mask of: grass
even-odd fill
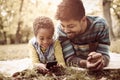
[[[0,60],[8,60],[17,59],[21,59],[27,57],[29,57],[29,54],[27,44],[14,44],[10,45],[0,45]],[[113,41],[111,42],[110,51],[118,53],[120,53],[120,40],[115,40],[117,41]]]
[[[29,54],[27,44],[14,44],[12,45],[0,45],[0,60],[8,60],[17,59],[21,59],[29,56]]]
[[[15,73],[12,77],[8,77],[9,79],[14,80],[12,79],[19,80],[17,79],[24,80],[22,79],[27,80],[96,80],[88,74],[87,73],[86,71],[75,70],[71,68],[63,68],[65,69],[60,69],[60,72],[64,73],[63,72],[65,73],[60,75],[56,75],[56,73],[52,72],[51,74],[51,72],[47,74],[46,73],[43,77],[43,74],[37,71],[39,70],[35,69],[31,69],[33,70],[28,69],[21,72],[19,72]],[[7,79],[7,77],[2,76],[0,77],[3,79]]]
[[[0,80],[119,80],[120,78],[120,70],[110,70],[96,71],[94,72],[86,70],[79,70],[71,68],[67,68],[69,67],[61,69],[60,69],[61,71],[59,72],[63,72],[65,73],[60,75],[56,75],[56,73],[52,72],[51,74],[51,72],[43,75],[42,73],[38,72],[38,70],[34,68],[35,69],[27,69],[20,72],[16,72],[13,76],[9,77],[4,77],[1,73],[0,78]]]

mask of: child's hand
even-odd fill
[[[49,68],[52,69],[63,68],[63,66],[58,64],[56,65],[55,65],[52,67]]]
[[[49,72],[49,70],[47,69],[45,64],[39,63],[40,64],[36,64],[37,70],[39,73],[45,74]]]
[[[58,65],[54,65],[52,68],[51,66],[49,70],[52,74],[53,73],[58,76],[63,75],[64,75],[64,71],[65,69],[62,65],[56,64]]]

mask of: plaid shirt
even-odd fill
[[[73,64],[78,64],[80,63],[78,63],[80,59],[86,59],[89,53],[93,51],[95,51],[99,53],[102,53],[107,59],[107,64],[109,61],[109,53],[108,55],[109,50],[108,48],[110,44],[109,35],[109,30],[106,24],[105,20],[99,17],[93,17],[87,16],[87,17],[91,24],[88,27],[87,25],[87,30],[82,34],[81,34],[75,38],[70,40],[66,37],[66,35],[61,29],[61,25],[58,26],[57,28],[58,28],[57,30],[58,34],[58,38],[61,42],[62,47],[63,49],[63,53],[66,60],[67,58],[66,62],[68,59],[68,63],[69,63],[72,64],[72,63],[70,63],[69,59],[70,56],[73,55],[77,55],[78,59],[77,57],[76,60],[73,61]],[[94,44],[98,43],[96,49],[95,46],[93,45],[96,45]],[[91,48],[92,47],[95,49],[91,50]]]

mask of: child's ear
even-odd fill
[[[81,20],[84,22],[85,20],[86,22],[86,16],[84,16]]]

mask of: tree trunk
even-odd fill
[[[111,1],[109,0],[103,0],[103,12],[104,16],[106,19],[108,23],[110,35],[110,39],[112,40],[116,40],[116,38],[113,31],[112,25],[111,12],[110,14]]]
[[[20,33],[22,21],[21,20],[21,14],[23,6],[23,4],[24,0],[21,0],[21,2],[19,10],[19,17],[18,26],[16,32],[16,38],[15,43],[20,43],[21,41],[21,37],[22,39],[21,33]]]
[[[21,42],[21,35],[20,31],[21,29],[21,25],[22,21],[21,23],[19,20],[17,29],[16,34],[16,38],[15,42],[16,44]]]
[[[4,44],[7,44],[7,40],[6,31],[3,32],[4,38]]]

